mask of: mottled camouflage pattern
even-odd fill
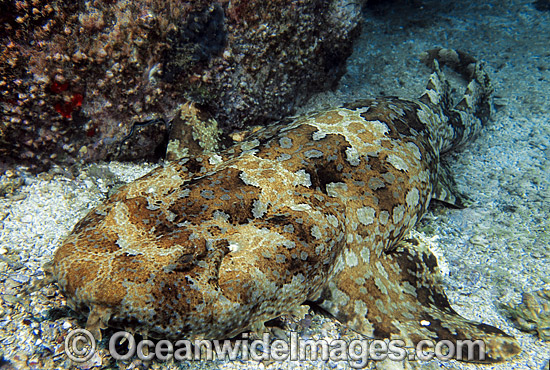
[[[88,328],[96,329],[108,325],[130,328],[157,337],[174,337],[220,339],[260,328],[265,321],[291,311],[306,300],[317,302],[344,324],[368,336],[405,339],[409,345],[423,339],[483,339],[487,347],[487,361],[500,361],[520,351],[514,339],[494,327],[469,321],[455,314],[437,281],[438,271],[436,257],[418,241],[405,238],[427,208],[433,196],[452,203],[455,193],[439,182],[439,155],[474,137],[488,117],[491,87],[481,65],[466,55],[445,48],[427,52],[422,58],[435,69],[425,93],[416,101],[391,98],[364,100],[341,107],[292,119],[264,128],[249,139],[221,153],[170,163],[129,184],[82,219],[56,253],[50,270],[73,308],[90,309]],[[453,108],[448,93],[449,89],[436,60],[449,65],[470,80],[463,99]]]

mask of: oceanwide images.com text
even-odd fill
[[[242,339],[230,340],[179,340],[175,341],[161,340],[157,341],[143,340],[137,342],[133,335],[125,331],[118,331],[109,340],[109,353],[116,360],[128,360],[136,358],[147,361],[153,360],[164,361],[174,360],[179,361],[226,359],[227,360],[284,361],[288,360],[295,361],[321,360],[326,361],[348,361],[352,367],[363,368],[369,360],[381,361],[386,360],[401,361],[405,359],[426,361],[436,358],[443,360],[454,358],[472,361],[482,361],[485,356],[485,343],[480,340],[459,340],[455,343],[447,340],[438,341],[426,340],[418,342],[415,348],[407,348],[403,340],[376,340],[358,339],[347,341],[340,339],[302,339],[293,331],[288,340],[272,339],[268,333],[263,334],[262,338],[253,340],[244,333]],[[70,331],[65,340],[65,352],[71,360],[80,363],[90,360],[96,351],[96,342],[92,334],[83,328]],[[127,342],[127,346],[118,346],[122,342]]]

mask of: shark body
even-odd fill
[[[422,57],[434,69],[425,92],[417,101],[394,98],[369,99],[291,119],[264,128],[248,139],[222,152],[169,163],[125,186],[81,220],[55,254],[50,271],[74,309],[90,310],[87,326],[97,332],[106,325],[129,327],[153,336],[215,339],[230,338],[242,332],[260,328],[264,322],[291,311],[306,301],[314,301],[344,324],[368,337],[402,339],[410,346],[422,340],[484,340],[486,356],[472,361],[501,361],[519,352],[516,340],[496,328],[460,317],[451,307],[438,281],[437,260],[427,247],[407,235],[425,212],[432,198],[460,204],[440,165],[439,157],[475,136],[489,117],[491,85],[482,65],[466,54],[446,49],[433,49]],[[448,85],[438,65],[445,64],[459,72],[469,83],[459,104],[452,105]]]

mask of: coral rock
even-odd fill
[[[135,127],[147,122],[169,122],[178,115],[179,106],[188,102],[200,103],[225,130],[242,127],[251,122],[262,124],[285,116],[300,102],[314,92],[332,87],[343,72],[346,57],[351,53],[351,43],[357,32],[360,16],[360,3],[344,1],[220,1],[152,1],[142,2],[114,1],[106,2],[89,0],[81,2],[35,0],[6,3],[1,26],[2,53],[0,60],[0,154],[5,164],[22,163],[35,170],[43,169],[54,162],[67,164],[79,160],[88,161],[102,159],[139,159],[158,156],[155,150],[165,144],[169,124],[163,124],[143,139],[153,151],[120,151],[121,141],[130,134],[141,135]]]

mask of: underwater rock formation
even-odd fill
[[[550,286],[549,288],[541,289],[530,293],[525,291],[522,295],[522,302],[516,305],[510,304],[506,304],[502,306],[520,329],[527,332],[537,333],[541,340],[550,341]]]
[[[345,58],[351,53],[351,43],[357,32],[360,16],[360,3],[335,0],[326,2],[317,0],[271,2],[266,0],[202,1],[152,0],[141,2],[87,0],[82,2],[25,0],[5,3],[6,9],[0,18],[2,51],[0,59],[0,155],[4,158],[0,168],[14,163],[27,165],[33,170],[41,170],[53,163],[71,163],[80,160],[153,158],[165,148],[171,120],[178,115],[179,108],[190,101],[199,104],[226,130],[252,122],[263,123],[281,118],[291,112],[294,106],[312,93],[333,86],[344,71]],[[123,138],[127,145],[121,150]],[[133,139],[140,144],[129,145]]]

